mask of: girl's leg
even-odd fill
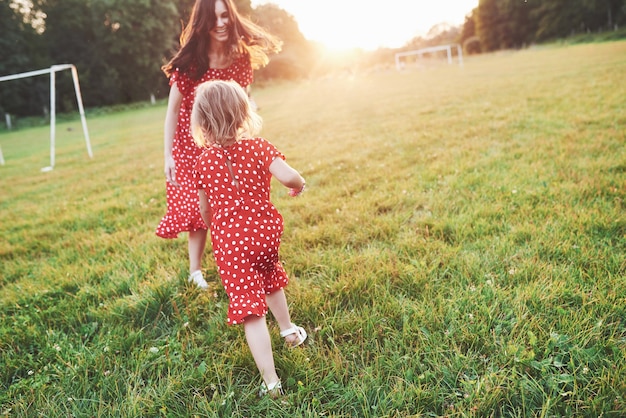
[[[281,331],[288,329],[292,327],[289,310],[285,294],[283,288],[270,294],[266,295],[266,303],[279,325]]]
[[[203,256],[207,238],[207,230],[199,230],[195,231],[189,232],[188,239],[189,263],[190,263],[190,274],[197,270],[201,270]]]
[[[266,385],[269,385],[279,381],[279,378],[276,372],[272,350],[271,339],[267,326],[265,317],[248,316],[244,322],[244,328],[246,337],[250,350],[261,375]]]
[[[266,303],[279,325],[280,331],[284,331],[293,327],[285,294],[283,288],[266,296]],[[285,337],[286,344],[291,344],[298,340],[299,337],[295,334],[291,334]]]

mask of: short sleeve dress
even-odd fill
[[[267,312],[265,295],[284,288],[288,283],[288,277],[279,259],[279,248],[284,225],[282,216],[270,201],[271,174],[268,168],[275,158],[285,158],[271,143],[262,138],[243,139],[226,148],[215,146],[206,148],[195,165],[196,186],[206,193],[211,212],[211,238],[215,261],[225,290],[229,298],[227,323],[232,325],[241,323],[249,316],[264,316]]]
[[[173,72],[169,81],[171,87],[175,82],[183,97],[179,112],[172,152],[176,167],[176,178],[181,187],[166,183],[167,212],[156,228],[156,235],[163,238],[176,238],[179,233],[208,229],[201,217],[199,209],[198,192],[193,180],[193,167],[202,150],[193,140],[190,128],[190,118],[197,86],[202,83],[211,80],[233,80],[245,88],[253,82],[253,72],[248,55],[244,55],[234,61],[229,67],[221,69],[209,68],[205,74],[198,80],[194,80],[186,73],[181,72],[177,69]]]

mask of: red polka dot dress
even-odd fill
[[[179,188],[171,184],[166,183],[167,211],[156,229],[156,235],[165,238],[176,238],[180,232],[189,232],[207,228],[201,217],[199,209],[198,192],[193,179],[193,167],[202,150],[194,143],[190,129],[190,118],[196,89],[199,84],[213,79],[226,80],[233,80],[245,88],[253,82],[253,72],[248,56],[243,56],[233,62],[229,67],[221,69],[209,68],[205,74],[198,80],[191,79],[189,74],[180,72],[177,68],[170,77],[170,86],[175,83],[183,96],[179,112],[172,153],[176,166],[176,178],[181,187]]]
[[[279,247],[283,229],[283,217],[270,201],[271,174],[268,169],[274,158],[285,158],[272,144],[262,138],[242,140],[226,148],[215,146],[209,147],[202,153],[195,166],[195,174],[198,188],[205,191],[212,215],[211,224],[211,237],[215,261],[225,290],[229,298],[228,324],[241,324],[249,315],[262,316],[268,312],[264,296],[283,288],[288,284],[288,277],[279,260]]]

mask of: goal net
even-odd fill
[[[36,76],[46,74],[50,74],[50,165],[41,169],[43,171],[50,171],[54,168],[55,162],[55,142],[56,120],[56,72],[64,70],[71,70],[77,102],[82,124],[84,136],[89,157],[93,159],[93,156],[87,126],[78,77],[77,68],[72,64],[63,64],[59,65],[54,65],[49,68],[10,75],[0,77],[0,82]],[[1,161],[4,162],[4,157]],[[0,156],[2,155],[0,150]]]
[[[449,45],[445,45],[429,47],[416,50],[399,52],[395,54],[395,63],[398,70],[405,68],[405,62],[402,58],[410,56],[415,56],[419,59],[422,59],[424,55],[440,52],[446,52],[448,65],[453,63],[453,58],[452,49],[455,48],[457,52],[458,63],[462,68],[463,64],[463,55],[461,46],[457,44],[451,44]]]

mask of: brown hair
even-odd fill
[[[212,80],[203,83],[198,86],[191,116],[191,130],[195,143],[202,148],[211,145],[227,146],[245,135],[254,135],[259,132],[262,122],[261,117],[251,109],[247,93],[239,84],[233,81]]]
[[[229,30],[228,44],[229,55],[234,58],[243,55],[249,56],[252,67],[256,69],[265,66],[269,61],[268,54],[280,52],[282,41],[249,20],[239,15],[232,0],[196,0],[188,23],[181,33],[180,40],[180,49],[170,61],[161,67],[162,71],[169,77],[176,68],[183,72],[189,72],[192,78],[199,80],[209,67],[209,53],[210,39],[209,32],[216,26],[217,18],[215,12],[216,1],[223,1],[229,14]]]

